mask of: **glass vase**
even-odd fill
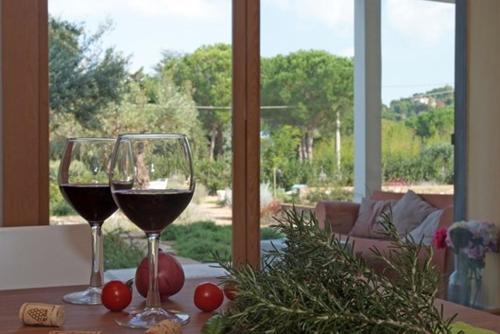
[[[471,260],[462,250],[457,254],[455,254],[454,261],[455,266],[453,271],[449,277],[447,299],[452,302],[479,309],[484,308],[482,283],[483,271],[484,270],[479,264],[479,260]]]

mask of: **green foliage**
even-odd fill
[[[50,102],[51,117],[58,114],[72,114],[78,122],[86,127],[93,128],[99,126],[95,121],[96,115],[111,102],[116,102],[121,99],[123,86],[127,74],[126,67],[129,61],[112,48],[102,49],[101,44],[102,36],[110,29],[110,25],[104,25],[95,33],[91,35],[87,34],[83,26],[56,18],[50,16],[49,23],[49,62]],[[57,127],[59,123],[51,122],[51,128]]]
[[[145,252],[136,245],[126,241],[123,236],[124,231],[118,229],[111,232],[104,234],[103,244],[104,250],[104,269],[107,270],[112,269],[133,268],[137,267],[142,259],[145,255]]]
[[[272,182],[274,177],[273,175],[276,171],[278,180],[277,182],[279,187],[288,187],[290,186],[289,182],[284,181],[283,177],[285,174],[289,174],[290,165],[291,163],[296,165],[298,162],[298,149],[301,139],[301,133],[298,128],[288,125],[284,125],[271,132],[271,134],[266,138],[262,138],[261,142],[262,160],[262,170],[264,181]]]
[[[232,63],[231,46],[227,44],[216,44],[208,46],[203,46],[197,49],[192,54],[178,55],[171,53],[164,54],[164,58],[159,66],[159,72],[172,78],[177,85],[184,88],[186,92],[190,93],[198,106],[224,107],[220,109],[211,109],[201,110],[198,116],[202,124],[206,135],[209,139],[211,148],[210,155],[214,159],[224,154],[224,132],[229,126],[231,118],[231,112],[226,108],[230,106],[232,101],[231,86],[231,69]]]
[[[206,186],[208,191],[210,195],[215,195],[217,190],[222,190],[231,186],[231,162],[228,157],[224,159],[212,160],[204,159],[195,161],[195,172],[197,181]]]
[[[231,254],[232,232],[231,226],[221,226],[217,225],[212,221],[201,221],[188,224],[174,224],[165,229],[160,238],[166,241],[174,241],[173,246],[178,256],[190,258],[202,262],[214,262],[212,254],[217,253],[224,257],[225,259],[229,259]],[[282,235],[276,231],[267,227],[261,228],[261,240],[276,239],[280,238]]]
[[[390,105],[388,108],[384,105],[383,112],[383,116],[385,119],[399,121],[404,121],[421,113],[429,111],[436,108],[451,107],[454,105],[453,87],[446,85],[445,86],[433,89],[423,93],[417,93],[410,97],[391,101]]]
[[[418,136],[424,140],[437,135],[442,137],[451,135],[454,127],[453,123],[454,117],[454,111],[452,107],[433,109],[429,111],[423,112],[411,118],[407,121],[407,127],[415,129],[416,136]]]
[[[336,117],[339,116],[340,124],[352,114],[353,98],[353,64],[352,59],[333,55],[325,51],[319,50],[301,50],[285,55],[278,55],[272,58],[266,58],[262,60],[262,104],[267,105],[287,106],[281,110],[271,109],[262,111],[262,117],[269,129],[278,128],[286,124],[297,128],[301,130],[300,159],[311,161],[313,156],[314,140],[319,136],[331,136],[337,129]]]
[[[340,187],[335,186],[331,188],[328,192],[320,189],[309,192],[306,196],[306,199],[309,204],[314,205],[320,201],[324,200],[347,201],[352,201],[353,197],[352,191],[345,190]]]
[[[452,184],[453,180],[453,148],[451,144],[435,144],[423,150],[416,156],[409,156],[402,154],[389,155],[383,158],[383,173],[385,181],[398,181],[415,182],[430,181],[438,183]]]
[[[104,110],[100,116],[99,120],[101,124],[101,133],[115,136],[120,133],[135,132],[139,133],[150,132],[179,132],[187,134],[192,138],[199,139],[199,124],[197,120],[197,111],[194,103],[190,96],[178,89],[172,81],[166,75],[158,78],[154,84],[149,84],[148,91],[143,87],[144,81],[139,79],[139,81],[130,81],[128,85],[128,90],[120,104],[113,104]],[[148,94],[155,94],[155,102],[150,101]]]
[[[316,218],[289,211],[284,218],[278,222],[277,228],[286,235],[286,248],[276,251],[269,255],[261,271],[256,271],[250,267],[236,268],[222,264],[231,274],[223,281],[238,286],[238,295],[230,307],[222,313],[223,333],[359,333],[451,334],[451,319],[446,319],[434,305],[439,277],[432,264],[430,255],[421,260],[422,245],[401,240],[392,224],[387,226],[392,245],[389,253],[382,253],[374,249],[373,255],[386,264],[393,279],[367,265],[363,258],[358,257],[350,244],[325,231],[320,230]]]
[[[59,161],[50,161],[49,166],[49,195],[50,200],[49,204],[50,216],[63,216],[72,214],[76,214],[70,205],[66,202],[61,193],[59,189],[58,182],[58,175]]]
[[[53,216],[64,216],[74,214],[76,214],[72,208],[65,200],[60,192],[57,182],[50,180],[49,185],[50,203],[49,201],[50,215]]]
[[[421,151],[422,143],[419,141],[415,140],[415,130],[406,126],[404,122],[391,121],[383,119],[382,122],[382,153],[384,158],[391,155],[403,155],[407,157],[414,157]]]
[[[272,126],[279,126],[287,124],[306,129],[316,129],[327,120],[333,121],[331,117],[338,108],[347,111],[352,109],[353,85],[353,64],[351,59],[335,56],[325,51],[315,50],[302,50],[285,55],[278,55],[272,58],[263,59],[262,68],[263,95],[262,100],[265,105],[284,105],[293,106],[293,111],[280,112],[273,110],[263,113],[263,117]]]

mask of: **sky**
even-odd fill
[[[105,22],[112,21],[112,30],[104,36],[103,46],[111,46],[131,57],[130,69],[135,70],[142,67],[150,73],[159,61],[163,50],[191,52],[200,46],[220,42],[231,43],[231,0],[89,0],[83,1],[49,0],[49,13],[54,16],[83,24],[92,32]],[[454,5],[424,0],[382,0],[382,100],[387,105],[392,100],[422,92],[454,82]],[[354,56],[354,0],[261,0],[261,54],[265,57],[292,52],[301,49],[323,49],[340,56]]]

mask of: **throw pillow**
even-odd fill
[[[432,244],[433,237],[435,233],[438,228],[440,219],[442,214],[444,210],[440,209],[433,212],[427,216],[423,222],[407,235],[412,238],[415,243],[419,243],[421,240],[423,245],[427,246],[431,246]]]
[[[393,222],[400,235],[404,236],[421,224],[426,217],[437,209],[422,199],[412,191],[410,190],[392,207],[392,214]]]
[[[388,201],[380,201],[364,198],[361,203],[357,219],[350,233],[349,234],[350,236],[368,238],[383,238],[384,236],[374,231],[374,227],[377,223],[377,219],[381,213],[394,203],[395,201],[390,200]]]

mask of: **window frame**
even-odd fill
[[[0,226],[49,225],[49,151],[48,30],[48,0],[17,0],[13,1],[2,1],[0,8],[1,60],[1,76],[2,86],[0,107],[2,116],[0,129],[2,133],[0,149],[2,155],[0,188]],[[259,201],[260,169],[260,0],[232,0],[233,58],[233,229],[233,258],[236,264],[249,264],[257,268],[260,262],[260,205]],[[466,216],[467,189],[466,184],[467,120],[466,116],[467,100],[467,12],[468,0],[436,0],[456,3],[456,55],[455,98],[456,102],[455,145],[455,218]]]
[[[49,225],[49,86],[48,69],[48,0],[17,0],[13,1],[2,1],[1,7],[2,69],[2,125],[2,176],[1,221],[3,226]],[[233,22],[233,170],[233,258],[236,264],[249,264],[257,268],[260,261],[260,210],[259,206],[260,140],[260,23],[259,18],[260,0],[233,0],[232,18]]]
[[[49,224],[49,166],[48,162],[49,142],[48,119],[48,15],[47,0],[15,0],[17,1],[1,1],[1,16],[2,100],[1,104],[2,112],[1,128],[2,134],[1,148],[2,152],[2,169],[1,226],[45,225]]]

